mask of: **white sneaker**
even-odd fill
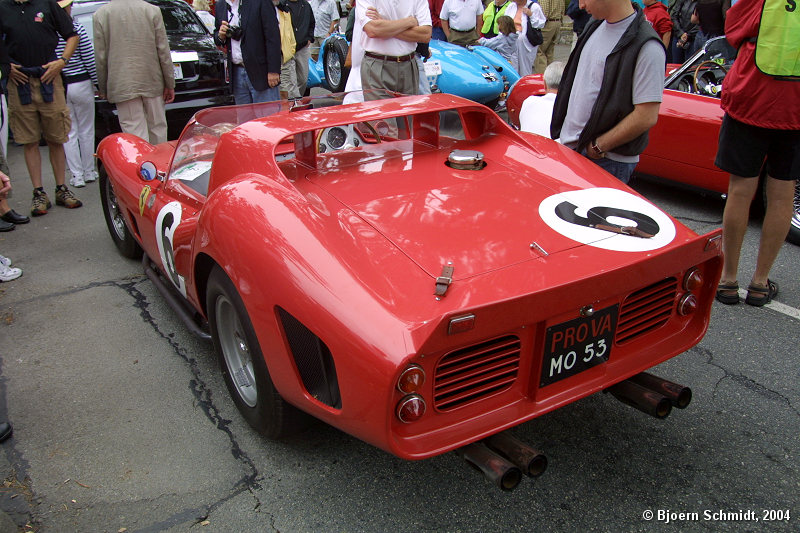
[[[7,267],[10,267],[11,263],[11,259],[4,256],[0,255],[0,265]]]
[[[99,177],[97,172],[95,171],[91,171],[85,175],[84,179],[86,183],[90,183],[96,181]]]
[[[22,274],[22,270],[18,268],[13,268],[0,264],[0,282],[7,282],[19,278]]]
[[[79,188],[84,187],[86,184],[84,180],[83,176],[73,176],[70,180],[70,184],[74,187]]]

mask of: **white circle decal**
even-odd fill
[[[179,202],[174,201],[165,205],[160,211],[157,217],[155,226],[157,246],[164,270],[168,278],[185,298],[186,290],[185,279],[177,272],[174,259],[174,234],[181,221],[182,207]]]
[[[638,252],[658,249],[670,243],[675,238],[676,230],[672,221],[666,214],[649,202],[628,192],[612,188],[591,188],[556,194],[543,200],[539,207],[539,215],[547,225],[560,234],[581,243],[608,250],[626,252]]]

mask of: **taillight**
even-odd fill
[[[689,270],[684,277],[683,284],[684,290],[689,291],[693,291],[702,287],[703,281],[703,277],[701,271],[696,267]]]
[[[685,316],[690,314],[694,312],[697,308],[697,299],[695,295],[690,292],[682,297],[678,305],[677,311],[680,315]]]
[[[411,423],[417,421],[425,414],[426,406],[424,399],[415,393],[410,395],[406,396],[398,403],[396,413],[399,420],[404,423]]]
[[[397,386],[399,391],[405,394],[410,394],[418,391],[424,383],[425,379],[425,371],[418,365],[411,363],[403,372],[398,379]]]

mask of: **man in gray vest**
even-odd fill
[[[561,142],[589,158],[622,181],[627,183],[648,141],[647,131],[656,123],[663,92],[663,84],[666,61],[666,51],[658,36],[639,8],[634,8],[629,0],[583,0],[584,8],[595,19],[588,23],[568,61],[554,107],[551,128],[551,138],[560,138]]]

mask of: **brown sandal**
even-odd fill
[[[740,299],[738,292],[739,288],[737,281],[732,283],[720,284],[719,283],[716,294],[716,299],[720,302],[727,305],[734,305],[739,303]]]

